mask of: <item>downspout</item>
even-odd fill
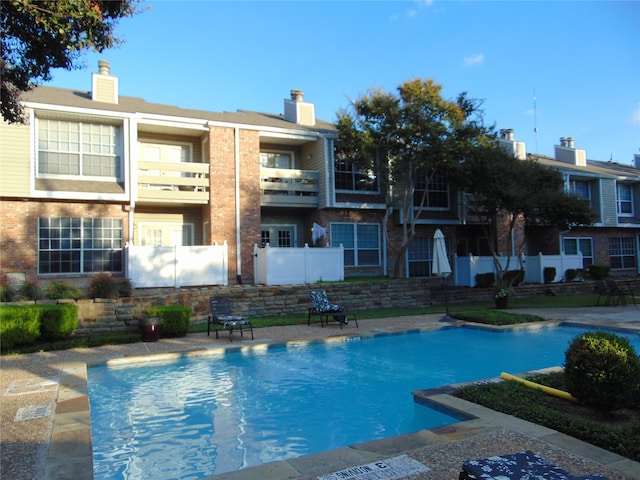
[[[240,203],[240,174],[239,170],[240,166],[240,149],[239,145],[240,139],[239,127],[234,127],[234,143],[235,185],[235,213],[236,235],[236,258],[237,280],[237,284],[242,284],[242,269],[241,236],[241,231],[240,224],[241,220]]]

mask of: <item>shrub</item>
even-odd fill
[[[10,280],[6,275],[0,276],[0,302],[11,302],[14,298],[16,293]]]
[[[53,299],[69,299],[78,300],[84,296],[84,292],[79,288],[72,284],[64,282],[58,281],[54,281],[49,284],[47,291],[46,298]]]
[[[503,273],[503,283],[506,285],[517,286],[524,281],[525,274],[524,270],[510,270]]]
[[[551,283],[554,281],[556,274],[556,268],[554,267],[546,267],[543,269],[543,273],[544,283],[547,284]]]
[[[575,279],[577,278],[578,274],[577,270],[575,269],[570,268],[565,271],[565,279],[567,282],[571,282]]]
[[[50,305],[42,307],[40,320],[40,330],[42,339],[49,342],[64,339],[76,331],[78,323],[78,309],[76,305]]]
[[[153,308],[162,319],[162,328],[161,332],[163,337],[183,337],[187,335],[190,325],[191,307],[185,306],[161,306]]]
[[[88,291],[90,298],[118,298],[119,289],[118,287],[118,283],[109,273],[100,273],[92,277],[91,281],[89,282]]]
[[[36,301],[42,299],[44,296],[42,289],[37,282],[24,281],[19,287],[17,293],[17,297],[23,300],[29,300]]]
[[[130,297],[133,291],[133,286],[130,280],[126,278],[118,280],[117,285],[118,295],[120,298],[125,297]]]
[[[601,265],[593,264],[586,267],[591,277],[596,280],[604,279],[609,275],[611,268],[609,265]]]
[[[628,339],[609,332],[596,331],[585,333],[573,339],[565,355],[565,378],[568,391],[582,403],[601,411],[612,411],[632,405],[638,393],[640,386],[640,360]]]
[[[33,345],[40,336],[40,322],[41,306],[30,305],[28,306],[3,306],[0,310],[0,343],[2,350],[10,349],[16,346]]]
[[[495,274],[492,272],[488,272],[490,273],[477,274],[475,278],[476,282],[476,287],[483,288],[487,288],[492,286],[495,282]]]

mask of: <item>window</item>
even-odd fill
[[[166,223],[143,222],[139,224],[139,229],[141,236],[141,245],[146,246],[190,246],[194,244],[194,225],[190,223],[185,224],[168,222]]]
[[[331,226],[331,242],[333,246],[343,245],[344,249],[344,262],[345,266],[375,266],[380,265],[380,251],[379,228],[378,224],[361,224],[333,223]]]
[[[615,237],[609,239],[610,263],[612,269],[628,269],[636,267],[635,245],[635,239],[631,237]]]
[[[292,153],[282,152],[260,152],[260,163],[261,167],[269,168],[288,169],[294,169],[293,157]]]
[[[114,179],[120,179],[122,175],[119,153],[120,128],[112,125],[95,124],[53,120],[38,119],[38,172],[39,176],[92,177],[104,177]]]
[[[563,239],[564,253],[570,255],[576,255],[580,252],[583,257],[583,269],[586,269],[590,265],[594,263],[593,252],[593,242],[591,238],[580,238],[578,237],[574,238],[566,237]]]
[[[377,175],[371,170],[366,171],[358,168],[353,162],[346,159],[336,159],[335,164],[335,190],[342,190],[364,192],[370,192],[379,193],[379,184]]]
[[[632,186],[628,184],[617,183],[617,209],[618,215],[625,216],[633,216],[634,213],[633,208],[633,193]]]
[[[262,225],[261,230],[261,246],[264,247],[268,242],[271,247],[295,247],[296,243],[295,239],[296,233],[296,225]],[[277,244],[272,243],[277,241]]]
[[[411,240],[408,251],[408,269],[409,277],[426,277],[431,276],[432,264],[433,239],[428,237],[416,237]]]
[[[591,198],[590,191],[589,182],[582,180],[572,180],[570,186],[570,193],[578,196],[583,199],[588,200]]]
[[[38,268],[40,274],[67,273],[114,272],[122,272],[122,220],[105,218],[101,219],[64,217],[57,218],[39,218],[39,227]]]
[[[426,194],[424,202],[424,208],[436,210],[447,210],[450,208],[449,203],[449,186],[443,174],[439,173],[435,173],[427,185],[428,177],[425,175],[418,175],[414,196],[414,205],[419,206],[426,188]]]

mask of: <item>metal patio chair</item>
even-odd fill
[[[211,327],[213,324],[217,340],[219,337],[219,330],[229,330],[229,340],[233,341],[232,337],[234,329],[238,329],[243,337],[243,330],[247,328],[250,330],[252,341],[254,338],[253,329],[251,321],[242,316],[233,314],[230,301],[228,297],[220,296],[211,296],[210,303],[211,313],[208,318],[207,335],[210,336]]]
[[[337,321],[342,329],[343,325],[347,324],[352,319],[358,329],[357,315],[348,313],[347,312],[344,306],[330,303],[325,290],[314,290],[310,291],[311,303],[308,312],[308,325],[310,325],[312,316],[318,316],[322,327],[330,321]]]

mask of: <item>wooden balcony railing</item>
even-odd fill
[[[260,169],[260,180],[261,202],[261,206],[305,207],[318,207],[318,194],[319,190],[318,181],[319,175],[317,171],[287,169],[263,168]]]
[[[177,163],[141,161],[139,165],[138,176],[138,201],[204,204],[209,203],[209,164],[199,163],[175,162]]]

